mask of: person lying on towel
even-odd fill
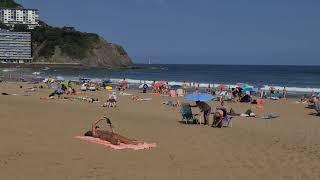
[[[118,134],[114,132],[113,131],[110,119],[106,117],[104,117],[102,118],[97,120],[92,123],[92,130],[85,133],[84,136],[89,136],[101,139],[109,142],[114,145],[120,145],[120,143],[127,144],[131,144],[136,145],[140,143],[139,141],[132,140]],[[110,125],[111,131],[112,132],[105,130],[101,130],[97,124],[103,120],[106,120],[109,125]]]

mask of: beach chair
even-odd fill
[[[234,117],[229,117],[228,115],[224,117],[222,126],[225,127],[230,127],[231,129],[232,125],[232,121],[230,120]]]
[[[185,103],[183,104],[181,104],[180,108],[180,112],[182,116],[182,121],[185,121],[186,124],[188,124],[188,121],[192,120],[194,122],[201,124],[201,118],[200,114],[193,114],[191,108],[189,104]]]
[[[231,119],[234,117],[229,117],[228,115],[226,116],[221,120],[212,125],[212,127],[218,127],[218,126],[221,122],[222,120],[222,127],[230,127],[231,129],[232,125]]]

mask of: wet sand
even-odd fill
[[[0,83],[0,92],[15,93],[19,95],[0,96],[0,140],[1,144],[0,153],[0,171],[1,179],[9,180],[18,179],[42,180],[83,179],[110,179],[119,180],[128,179],[132,180],[151,179],[176,179],[190,180],[199,179],[218,179],[223,180],[244,179],[248,180],[265,179],[298,179],[311,180],[320,179],[320,130],[320,118],[315,116],[307,115],[314,110],[305,108],[305,104],[296,104],[294,99],[274,101],[268,100],[263,110],[251,109],[258,115],[273,113],[280,115],[277,119],[267,120],[239,117],[233,118],[233,128],[215,129],[207,126],[199,125],[187,125],[180,123],[181,117],[178,109],[161,105],[162,101],[170,100],[170,98],[147,94],[140,94],[141,97],[151,97],[152,101],[132,101],[129,96],[119,97],[119,106],[115,108],[102,108],[101,103],[91,103],[75,100],[39,100],[48,95],[51,90],[38,88],[36,92],[24,93],[25,88],[34,86],[25,84],[22,90],[17,83]],[[104,115],[110,117],[117,132],[128,137],[149,142],[155,142],[159,145],[154,149],[134,151],[130,150],[115,151],[100,145],[86,143],[74,138],[74,136],[81,135],[90,128],[91,122]],[[225,103],[228,108],[232,107],[238,112],[243,112],[252,106],[251,104]],[[85,93],[87,95],[105,101],[107,96],[105,91]],[[212,102],[212,107],[216,106],[218,102]]]

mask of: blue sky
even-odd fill
[[[41,19],[54,26],[75,26],[78,30],[98,33],[109,41],[123,45],[136,62],[147,62],[147,57],[151,57],[153,63],[194,63],[217,64],[320,64],[320,0],[314,0],[53,0],[17,0],[27,8],[39,8]]]

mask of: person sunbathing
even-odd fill
[[[120,145],[120,143],[126,144],[130,144],[135,145],[141,144],[141,142],[127,138],[118,134],[114,132],[113,131],[111,121],[109,118],[105,117],[104,117],[97,120],[92,123],[91,131],[87,131],[84,135],[84,136],[88,136],[96,138],[98,138],[101,140],[107,141],[114,145]],[[111,128],[111,132],[106,130],[101,130],[99,126],[96,125],[103,120],[106,120],[108,124],[109,124]]]
[[[140,97],[136,95],[132,95],[131,98],[133,101],[137,101],[136,100],[140,99]]]
[[[116,106],[117,101],[117,97],[115,92],[110,95],[109,96],[106,103],[103,104],[103,107],[116,107],[117,105]]]

